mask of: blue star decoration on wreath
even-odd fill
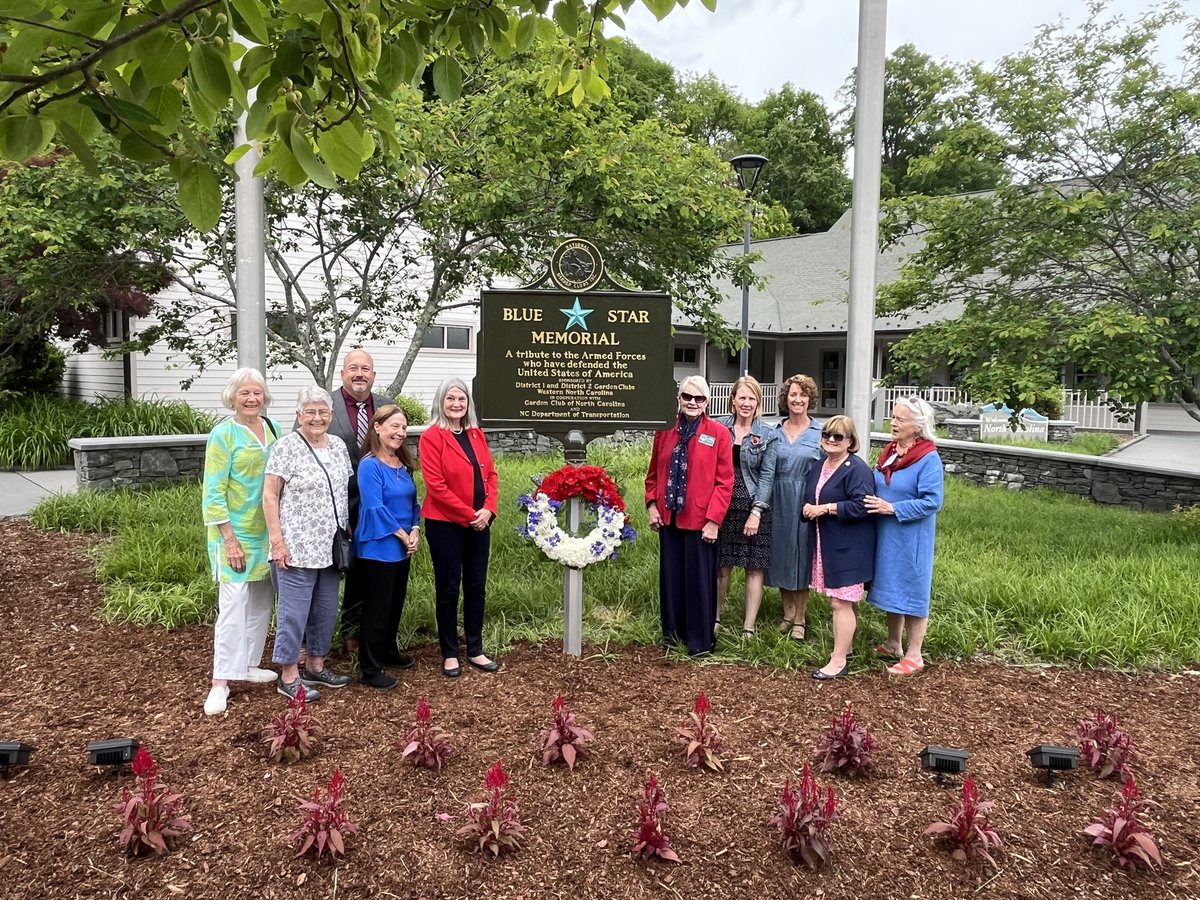
[[[567,322],[564,331],[568,330],[574,325],[578,325],[582,330],[587,331],[586,316],[593,312],[593,309],[581,309],[580,300],[576,296],[573,307],[569,308],[560,308],[560,312],[564,313],[567,317]]]

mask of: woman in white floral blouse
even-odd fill
[[[277,690],[292,699],[303,681],[309,701],[319,700],[318,687],[341,688],[350,682],[350,677],[327,670],[323,661],[330,647],[337,614],[340,574],[333,565],[332,546],[336,526],[348,527],[348,483],[353,470],[347,448],[340,438],[327,434],[332,418],[332,397],[318,386],[301,389],[297,403],[298,429],[280,438],[272,449],[266,468],[263,505],[270,541],[270,558],[278,596],[276,636],[272,659],[283,668]],[[307,649],[306,666],[301,673],[298,663],[302,642]]]

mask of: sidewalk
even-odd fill
[[[73,492],[76,485],[76,475],[73,469],[29,472],[13,471],[0,471],[0,519],[16,516],[26,516],[43,499],[51,494]]]
[[[1123,462],[1138,463],[1151,466],[1167,471],[1180,471],[1200,474],[1200,432],[1153,432],[1128,444],[1111,454],[1109,458]]]

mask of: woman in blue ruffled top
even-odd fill
[[[364,442],[357,477],[360,500],[358,524],[355,534],[356,568],[360,566],[364,591],[359,652],[359,665],[362,683],[385,690],[395,686],[397,680],[383,670],[388,666],[405,669],[415,664],[412,658],[397,648],[397,636],[408,584],[411,555],[418,549],[420,507],[413,475],[415,461],[405,442],[408,426],[407,417],[400,406],[388,405],[377,410]]]

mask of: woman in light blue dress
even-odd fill
[[[896,401],[891,418],[892,441],[883,449],[875,472],[876,494],[863,500],[869,512],[877,518],[875,571],[868,596],[869,602],[887,612],[889,639],[875,649],[882,656],[900,659],[886,671],[893,675],[909,676],[924,668],[922,649],[930,609],[936,516],[943,503],[943,465],[934,443],[934,414],[928,403],[914,396]],[[906,632],[908,645],[902,644]]]
[[[811,565],[809,551],[808,523],[802,515],[805,480],[820,456],[821,423],[808,415],[817,398],[817,386],[813,379],[804,375],[794,375],[780,385],[779,410],[784,419],[778,426],[779,438],[776,442],[776,465],[772,499],[774,533],[771,548],[771,562],[765,578],[766,584],[780,589],[783,606],[783,618],[779,631],[789,633],[794,640],[803,641],[807,635],[805,621]]]

